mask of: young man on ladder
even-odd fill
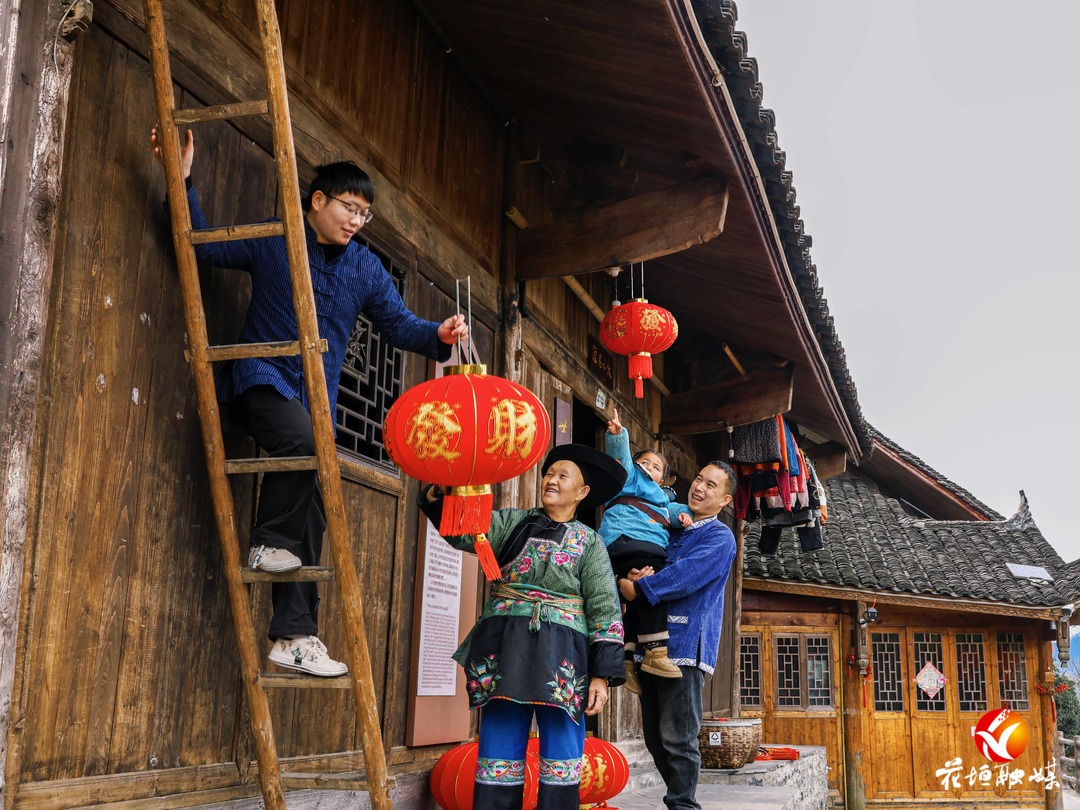
[[[351,161],[320,166],[309,190],[304,223],[320,336],[328,342],[323,358],[331,414],[336,406],[338,383],[348,343],[359,314],[365,314],[392,345],[443,361],[449,358],[451,345],[468,334],[464,317],[458,313],[439,324],[421,319],[405,307],[389,275],[372,252],[351,239],[373,217],[374,187],[368,175]],[[219,399],[231,402],[235,415],[259,445],[273,457],[312,456],[316,451],[299,356],[235,359],[218,372]],[[249,567],[280,574],[319,563],[326,524],[315,470],[265,473],[250,545]],[[252,296],[240,336],[241,344],[295,340],[298,332],[284,237],[201,244],[195,248],[199,260],[213,266],[245,270],[252,275]],[[274,644],[269,659],[273,664],[319,676],[343,676],[348,666],[331,658],[317,635],[318,594],[316,582],[274,582],[272,598],[274,610],[268,633]],[[190,177],[194,153],[194,138],[188,129],[181,157],[193,229],[208,228]],[[161,160],[156,128],[150,134],[155,156]]]

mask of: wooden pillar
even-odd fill
[[[842,691],[843,729],[842,753],[845,772],[845,795],[847,810],[865,810],[868,776],[870,765],[869,736],[864,722],[870,710],[863,707],[863,673],[869,662],[866,646],[866,631],[857,622],[865,608],[865,603],[855,602],[854,607],[854,617],[842,614],[840,626],[840,639],[847,642],[847,648],[842,651],[841,659],[844,663],[842,670],[843,687]]]
[[[1038,661],[1038,680],[1049,694],[1039,694],[1040,722],[1043,739],[1044,762],[1036,763],[1036,767],[1042,767],[1055,756],[1057,729],[1054,717],[1054,663],[1052,642],[1037,636],[1039,652]],[[1046,794],[1046,810],[1062,810],[1063,806],[1062,790],[1067,786],[1062,782],[1059,788]],[[1058,623],[1058,631],[1063,624],[1066,637],[1069,630],[1067,621],[1063,620]],[[1060,775],[1057,780],[1061,782]]]
[[[731,576],[733,580],[732,620],[732,636],[729,640],[730,655],[734,665],[732,669],[730,715],[736,718],[740,717],[740,685],[741,625],[745,531],[745,520],[734,519],[734,533],[736,544],[736,554],[732,567]]]
[[[24,2],[18,14],[5,10],[0,30],[0,120],[6,135],[2,142],[5,154],[0,189],[0,287],[5,291],[0,306],[0,482],[0,627],[0,744],[8,754],[0,789],[5,807],[12,807],[19,772],[20,692],[24,681],[17,667],[17,632],[26,607],[22,604],[30,568],[25,561],[32,551],[28,535],[28,508],[33,467],[34,430],[57,234],[73,45],[58,40],[53,62],[53,39],[63,7],[58,3]]]

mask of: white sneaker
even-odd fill
[[[261,545],[250,549],[248,564],[251,568],[262,570],[269,573],[283,573],[292,571],[302,567],[302,561],[296,555],[285,549]]]
[[[348,673],[347,664],[331,659],[324,644],[315,636],[304,636],[293,639],[285,638],[277,639],[268,659],[276,665],[323,677],[336,677]]]

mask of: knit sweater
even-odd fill
[[[668,562],[665,568],[652,575],[638,580],[636,589],[653,605],[662,601],[667,604],[669,629],[668,656],[679,666],[695,666],[710,674],[715,670],[724,606],[724,592],[736,551],[735,539],[730,529],[713,516],[673,531],[668,549]]]

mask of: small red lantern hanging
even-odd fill
[[[503,378],[487,374],[483,364],[447,366],[443,376],[406,390],[388,411],[384,424],[384,444],[391,458],[405,473],[417,479],[432,482],[444,488],[445,494],[439,531],[443,536],[476,535],[474,548],[488,580],[498,580],[502,574],[486,536],[491,524],[492,496],[491,485],[519,475],[537,464],[547,449],[550,439],[550,419],[544,406],[530,390]]]
[[[635,381],[635,397],[643,398],[643,379],[649,379],[653,376],[652,355],[669,349],[678,336],[678,325],[673,315],[666,309],[649,303],[645,298],[637,298],[625,304],[613,307],[605,316],[600,326],[600,339],[604,346],[615,353],[628,355],[628,376]]]
[[[590,734],[586,737],[585,741],[579,792],[581,806],[607,807],[606,802],[621,793],[629,780],[629,765],[625,756],[614,744]]]

